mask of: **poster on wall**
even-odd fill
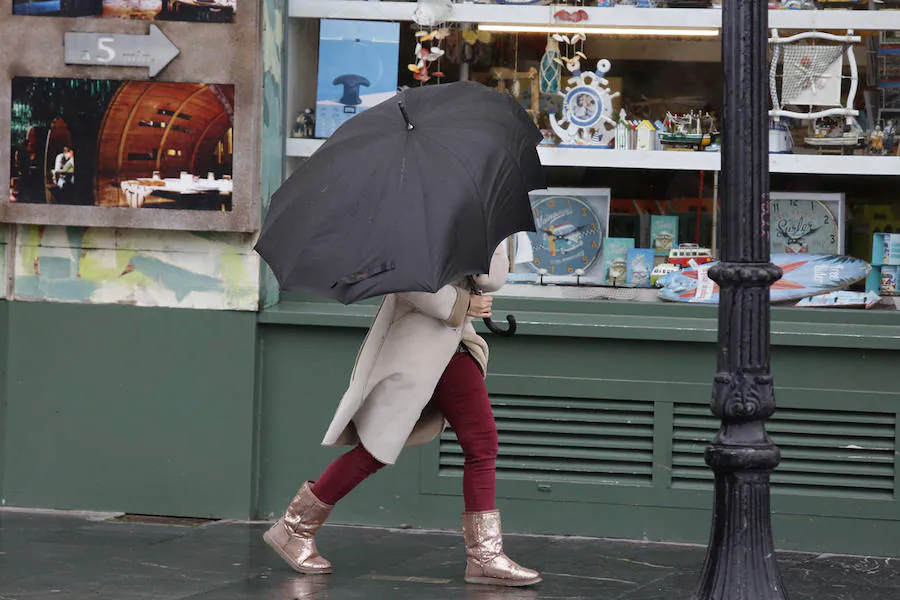
[[[342,124],[357,114],[380,103],[396,94],[398,83],[399,37],[399,23],[322,19],[320,26],[320,37],[316,105],[315,137],[327,138]]]
[[[205,22],[230,23],[234,22],[236,10],[236,0],[13,0],[13,14],[31,16],[85,17],[118,18],[138,20]]]
[[[12,82],[10,161],[10,203],[28,204],[171,209],[206,211],[232,211],[232,194],[234,85],[156,82],[15,77]]]

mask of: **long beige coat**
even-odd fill
[[[435,293],[399,293],[386,296],[359,352],[348,389],[343,396],[322,444],[328,446],[362,444],[376,459],[385,464],[393,464],[405,446],[427,443],[439,435],[445,425],[444,417],[430,402],[440,377],[462,340],[485,374],[488,360],[488,345],[476,333],[468,316],[468,290],[460,283],[443,287]],[[483,292],[494,292],[504,285],[508,271],[508,259],[501,246],[494,253],[489,274],[474,277],[475,283]]]

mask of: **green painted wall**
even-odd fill
[[[212,517],[273,518],[305,479],[313,479],[340,451],[319,444],[349,377],[356,352],[376,308],[370,303],[352,307],[298,300],[259,313],[20,302],[0,302],[0,494],[5,505]],[[502,301],[521,317],[523,334],[511,340],[493,339],[489,390],[504,420],[528,419],[538,439],[541,427],[579,417],[601,432],[576,449],[551,446],[541,474],[515,477],[519,452],[507,444],[497,492],[507,530],[705,543],[710,522],[711,484],[699,458],[716,425],[707,412],[715,355],[715,311],[679,306],[676,314],[643,315],[638,307],[608,303],[557,305],[558,313],[545,312],[539,304]],[[877,315],[841,313],[844,324],[828,323],[828,313],[775,311],[773,361],[780,409],[770,429],[786,456],[773,495],[775,536],[780,548],[897,556],[895,540],[900,533],[900,503],[896,500],[899,395],[889,384],[900,334]],[[458,528],[463,505],[451,434],[444,442],[406,450],[396,465],[378,473],[337,507],[334,522],[426,528]],[[607,445],[587,467],[624,463],[643,453],[632,479],[613,484],[614,476],[571,477],[575,464],[556,455],[589,452],[596,443]],[[644,450],[616,451],[621,440]]]
[[[6,366],[3,483],[3,503],[14,506],[121,511],[140,513],[247,518],[252,515],[254,415],[255,313],[14,302],[3,305],[7,360],[0,362]]]
[[[523,334],[509,341],[491,337],[492,355],[488,387],[496,404],[530,402],[539,426],[566,417],[567,404],[609,409],[615,423],[619,412],[633,406],[645,407],[650,418],[646,482],[640,484],[578,483],[551,472],[572,470],[563,459],[533,479],[501,473],[497,489],[507,530],[706,543],[713,489],[701,457],[717,426],[707,412],[715,363],[715,311],[700,307],[655,307],[657,315],[643,314],[647,307],[609,303],[558,305],[559,313],[539,312],[537,303],[503,301],[521,317]],[[895,361],[898,327],[879,315],[792,311],[777,311],[773,329],[773,364],[780,410],[770,428],[785,457],[773,495],[775,537],[779,548],[897,556],[900,552],[893,541],[900,532],[900,502],[896,501],[899,394],[884,382]],[[285,303],[261,314],[261,424],[259,516],[275,517],[305,478],[313,479],[341,451],[318,446],[348,379],[356,352],[374,311],[374,306],[342,307],[325,303]],[[377,474],[337,507],[333,520],[344,523],[458,529],[462,503],[459,473],[443,465],[449,455],[434,443],[404,452],[398,464]],[[501,425],[501,459],[505,451]]]
[[[0,300],[0,502],[5,496],[5,468],[7,452],[7,403],[8,371],[7,367],[8,361],[8,332],[9,320],[8,316],[9,304],[5,301]]]

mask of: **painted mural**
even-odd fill
[[[233,310],[256,310],[258,305],[259,259],[252,250],[252,235],[246,234],[200,233],[69,227],[17,226],[13,296],[17,300],[43,300],[78,303],[109,303],[148,306]]]
[[[262,211],[265,216],[273,194],[283,182],[284,147],[285,129],[283,90],[284,3],[276,0],[265,0],[263,6],[263,37],[262,41],[263,79],[263,117],[261,137],[261,150],[262,154],[261,171]],[[263,263],[260,284],[261,306],[266,307],[276,304],[279,299],[279,287],[277,281],[268,266]]]

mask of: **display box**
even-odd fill
[[[518,252],[525,243],[529,246],[522,254],[529,256],[532,260],[515,263],[510,282],[540,282],[550,284],[603,285],[605,281],[602,258],[608,242],[611,196],[609,188],[550,188],[530,192],[530,199],[535,228],[535,232],[529,232],[516,243]],[[624,284],[624,272],[619,283]]]
[[[398,82],[399,44],[399,23],[323,19],[320,24],[320,33],[316,103],[316,118],[315,137],[328,138],[341,125],[356,115],[396,94]]]
[[[604,245],[603,254],[603,283],[607,285],[626,285],[628,268],[628,258],[629,250],[634,249],[634,240],[629,238],[607,238]]]
[[[897,295],[898,284],[898,280],[900,280],[900,265],[886,265],[881,268],[880,294],[884,296],[893,296]]]
[[[678,246],[678,232],[679,224],[677,216],[652,215],[650,226],[650,246],[654,251],[656,256],[668,256],[670,251]]]
[[[654,266],[655,257],[653,248],[633,248],[628,250],[627,255],[627,261],[626,284],[637,287],[650,287],[650,276]]]
[[[873,234],[872,257],[872,264],[877,266],[882,265],[900,265],[900,234],[886,233],[878,233]]]

